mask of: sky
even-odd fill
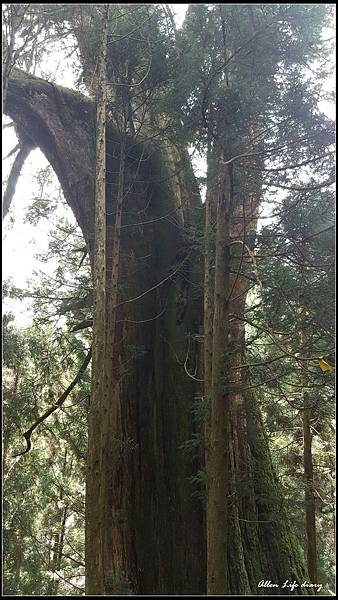
[[[38,228],[24,221],[24,216],[36,191],[35,176],[38,170],[44,167],[48,164],[42,153],[38,150],[34,150],[30,155],[25,164],[18,182],[11,209],[3,224],[3,281],[9,277],[16,287],[24,287],[28,278],[32,277],[32,272],[42,266],[45,271],[49,266],[41,263],[35,258],[35,254],[47,251],[49,232],[53,225],[46,222],[39,224]],[[20,301],[8,300],[3,302],[3,311],[10,310],[15,314],[15,321],[18,326],[26,326],[31,320],[30,301]],[[74,87],[74,77],[73,72],[66,63],[65,68],[59,70],[55,81],[67,87]],[[17,144],[14,132],[10,129],[6,129],[3,138],[3,158]],[[176,16],[176,22],[178,29],[182,24],[189,4],[176,4],[171,6]],[[48,57],[48,70],[53,71],[60,63],[60,54],[55,52]],[[74,218],[70,210],[66,210],[60,206],[55,215],[66,216],[74,223]],[[13,159],[3,160],[3,179],[7,176]],[[321,109],[334,118],[333,106],[322,104]],[[194,167],[198,170],[199,174],[203,173],[204,165],[203,161],[195,160]],[[59,185],[55,175],[55,186]],[[334,83],[327,84],[334,89]],[[4,122],[9,122],[8,118],[4,117]]]

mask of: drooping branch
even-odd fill
[[[44,412],[31,426],[23,435],[26,441],[27,446],[25,450],[17,454],[13,455],[13,457],[18,457],[24,455],[30,451],[32,446],[31,441],[31,436],[35,429],[44,421],[54,412],[61,407],[73,389],[76,385],[83,378],[84,373],[88,366],[91,359],[92,353],[92,349],[90,348],[76,376],[60,397],[57,402]]]
[[[20,149],[15,159],[13,164],[9,175],[5,192],[3,198],[3,220],[8,213],[15,191],[17,182],[19,178],[24,164],[33,147],[30,143],[23,143],[20,147]]]

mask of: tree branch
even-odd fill
[[[69,331],[74,332],[87,328],[92,327],[93,323],[93,319],[86,319],[77,324]]]
[[[3,159],[3,160],[7,160],[9,158],[14,154],[20,149],[20,143],[18,143]]]
[[[29,154],[33,148],[31,144],[24,143],[21,147],[14,161],[9,175],[5,192],[3,198],[3,218],[7,215],[15,192],[17,182],[19,178],[23,165]]]
[[[31,436],[34,430],[55,411],[60,408],[76,385],[82,378],[85,371],[91,359],[92,353],[91,347],[76,376],[54,405],[53,405],[43,413],[23,435],[26,441],[27,447],[23,452],[13,455],[13,457],[17,457],[25,454],[29,452],[32,446],[31,441]]]

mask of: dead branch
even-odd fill
[[[3,218],[7,215],[15,192],[17,182],[21,173],[22,168],[29,154],[33,148],[31,144],[24,143],[21,147],[14,161],[9,175],[5,192],[3,198]]]

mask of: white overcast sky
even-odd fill
[[[14,285],[18,287],[25,286],[27,279],[31,277],[33,271],[42,266],[46,272],[49,266],[45,264],[41,265],[35,257],[36,252],[40,253],[47,249],[48,244],[49,230],[53,227],[53,223],[42,222],[36,227],[24,222],[25,213],[36,192],[36,184],[34,180],[37,171],[48,164],[45,158],[38,149],[31,153],[24,166],[16,190],[10,211],[3,224],[3,280],[10,277]],[[55,81],[67,87],[74,87],[74,78],[72,69],[63,65],[58,52],[48,58],[48,69],[51,71],[55,63],[55,69],[59,64],[59,71]],[[3,306],[3,310],[11,310],[15,315],[15,322],[19,325],[26,325],[31,319],[31,314],[29,310],[29,301],[22,302],[16,301],[6,301]],[[15,133],[10,129],[6,129],[3,138],[3,157],[16,145]],[[181,26],[187,9],[188,3],[171,5],[175,13],[177,26]],[[13,159],[3,161],[3,178],[7,176]],[[75,221],[71,211],[61,207],[58,211],[63,217],[66,213],[70,220]],[[320,108],[334,118],[334,111],[332,106],[323,104]],[[201,171],[204,165],[197,165]],[[334,82],[329,86],[334,89]],[[60,65],[65,68],[60,71]],[[55,176],[55,185],[57,181]]]

